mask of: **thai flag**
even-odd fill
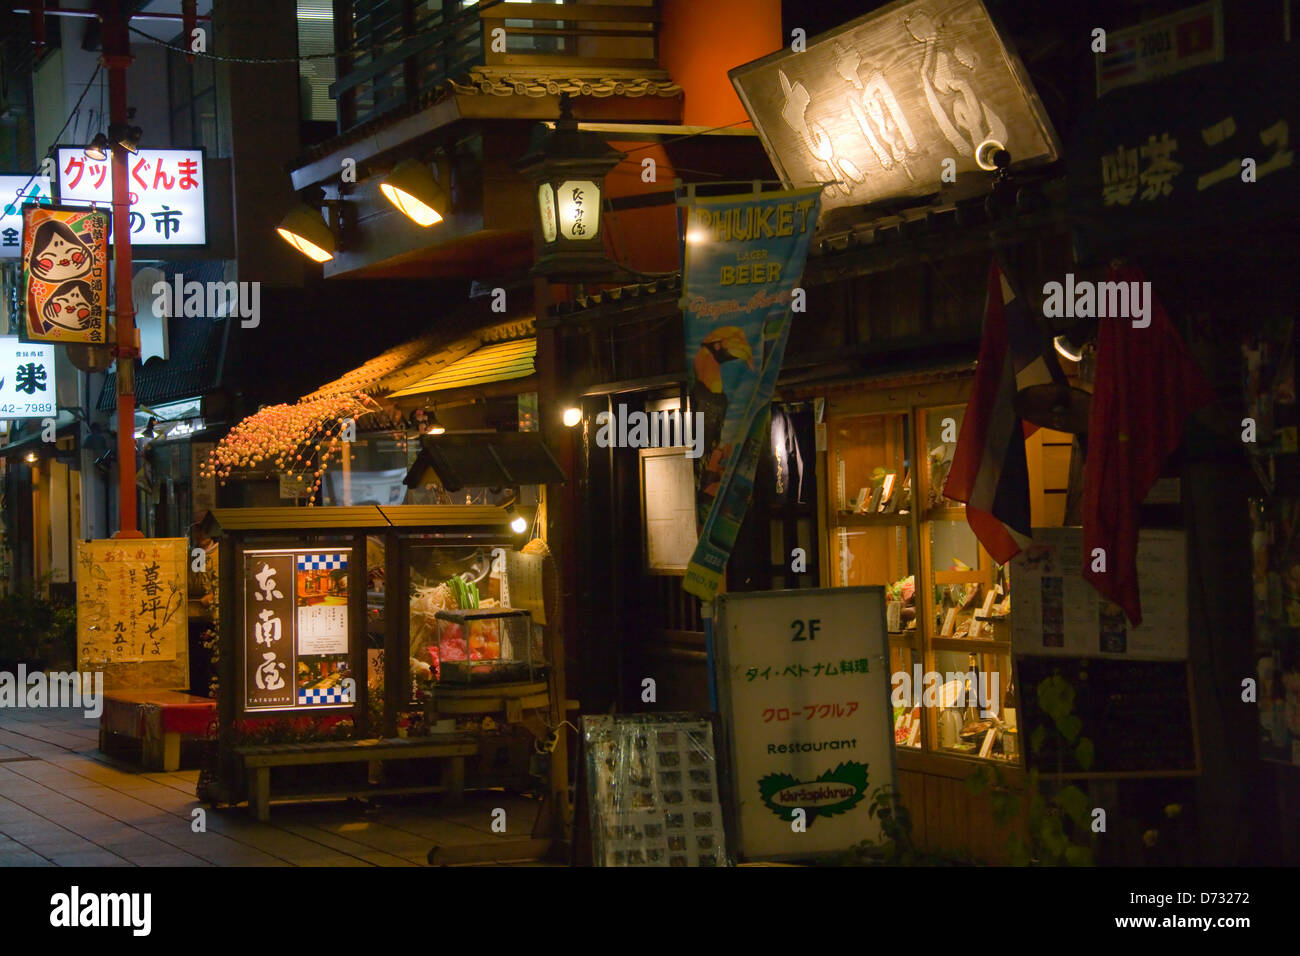
[[[1038,428],[1021,420],[1013,407],[1019,389],[1054,381],[1042,348],[1043,338],[1024,301],[1014,292],[995,259],[991,262],[982,344],[974,383],[961,428],[953,462],[943,490],[946,497],[967,503],[966,520],[987,552],[999,563],[1005,563],[1030,543],[1031,531],[1028,473],[1024,439]]]

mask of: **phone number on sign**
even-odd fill
[[[23,405],[8,403],[10,404],[0,404],[0,415],[7,414],[29,414],[52,413],[54,410],[53,403],[30,403]]]

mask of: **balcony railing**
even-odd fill
[[[609,4],[589,1],[576,3],[444,0],[439,10],[429,10],[432,4],[415,0],[335,0],[336,49],[365,49],[363,54],[337,57],[337,79],[329,93],[337,101],[340,132],[359,125],[479,66],[540,76],[598,69],[623,70],[658,69],[657,27],[659,16],[656,2]]]

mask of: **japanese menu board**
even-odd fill
[[[1011,576],[1014,583],[1011,622],[1013,650],[1018,654],[1178,660],[1186,659],[1188,634],[1185,532],[1165,529],[1142,529],[1136,556],[1144,621],[1134,627],[1121,609],[1102,598],[1083,577],[1082,529],[1075,527],[1033,528],[1033,543],[1013,559]]]
[[[681,448],[641,450],[642,490],[645,526],[645,557],[647,569],[652,572],[685,572],[697,542],[693,461],[684,455]]]
[[[132,244],[167,245],[202,245],[206,243],[204,159],[202,149],[154,149],[142,148],[128,158],[127,180],[130,200],[129,227]],[[87,205],[94,203],[105,208],[112,208],[112,158],[97,162],[85,156],[83,147],[59,147],[58,152],[58,181],[60,202],[69,205]]]
[[[843,850],[879,834],[879,821],[868,813],[872,793],[882,787],[896,788],[884,589],[877,586],[721,594],[715,631],[718,651],[717,676],[724,732],[728,739],[738,853],[748,860],[812,859]]]
[[[25,338],[30,341],[100,344],[107,342],[108,270],[107,266],[109,219],[105,211],[56,206],[28,205],[23,207],[23,281],[25,305]]]
[[[187,539],[169,539],[101,540],[78,543],[77,603],[78,661],[83,665],[177,661],[178,649],[187,642]]]
[[[327,550],[261,550],[245,552],[242,583],[244,707],[245,711],[280,710],[349,705],[357,700],[351,672],[349,585],[350,547]]]

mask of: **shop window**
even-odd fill
[[[825,509],[829,566],[824,577],[832,586],[885,586],[891,672],[895,677],[895,742],[901,748],[1019,763],[1021,751],[1016,724],[1010,646],[1010,569],[991,560],[967,523],[964,505],[943,495],[943,486],[953,462],[965,408],[963,386],[953,385],[941,389],[955,400],[935,405],[936,389],[902,389],[863,398],[856,406],[892,410],[869,414],[827,414],[828,501]],[[1071,435],[1040,428],[1027,442],[1032,520],[1037,527],[1063,524],[1071,454]]]

